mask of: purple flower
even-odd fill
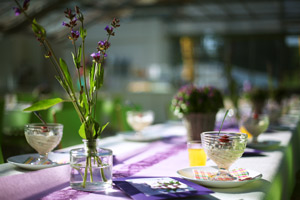
[[[70,24],[73,28],[74,27],[77,25],[76,21],[77,23],[77,18],[75,16],[73,20],[70,20]]]
[[[113,27],[109,27],[108,24],[105,28],[106,32],[107,30],[108,35],[110,35],[114,36],[114,28]]]
[[[13,7],[14,13],[15,11],[15,16],[19,16],[20,15],[22,11],[18,8],[17,7]]]
[[[120,23],[120,20],[115,18],[114,18],[111,24],[114,28],[116,28],[120,26],[119,21]]]
[[[71,26],[67,23],[66,24],[63,20],[62,25],[62,26],[69,27]]]
[[[108,24],[105,28],[105,29],[107,32],[110,28]]]
[[[75,6],[75,12],[78,14],[80,14],[80,8],[77,6]]]
[[[93,53],[89,56],[93,57],[94,61],[98,63],[101,61],[101,53],[99,52],[95,53]]]
[[[72,10],[68,8],[63,12],[65,13],[65,17],[71,20],[77,15],[73,14]]]
[[[25,0],[23,3],[23,10],[27,10],[29,6],[30,0]]]
[[[94,58],[94,59],[99,58],[100,58],[100,52],[96,52],[98,53],[92,53],[90,56]]]
[[[212,89],[208,94],[208,97],[213,97],[214,95],[214,93]]]
[[[75,31],[73,29],[71,32],[72,38],[76,40],[79,36],[79,31]]]
[[[183,97],[178,97],[178,98],[179,101],[183,101],[184,100]]]
[[[110,43],[106,40],[104,41],[99,41],[98,44],[98,50],[101,51],[106,50],[110,47]]]

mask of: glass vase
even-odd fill
[[[107,189],[112,187],[112,177],[113,155],[111,150],[98,147],[98,140],[83,140],[84,146],[83,148],[72,149],[70,152],[70,164],[71,168],[70,177],[70,185],[73,189],[87,191],[103,191]]]

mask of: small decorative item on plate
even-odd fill
[[[206,166],[199,166],[197,167],[191,167],[183,169],[178,170],[177,173],[180,177],[204,186],[218,188],[228,188],[239,187],[245,184],[258,180],[262,178],[262,174],[253,170],[245,169],[241,168],[230,170],[229,173],[237,179],[233,180],[231,178],[219,176],[217,181],[215,178],[217,173],[218,173],[218,169],[214,167]]]
[[[233,176],[229,173],[229,169],[232,164],[243,155],[247,142],[247,134],[241,133],[228,132],[220,131],[213,131],[209,132],[203,132],[201,135],[202,140],[202,144],[206,153],[209,158],[217,164],[219,171],[214,177],[210,177],[214,180],[219,180],[218,176],[227,177],[231,180],[236,180],[237,178]]]
[[[154,200],[176,198],[180,198],[196,196],[201,195],[207,195],[214,192],[209,189],[192,182],[176,177],[130,177],[126,178],[122,178],[114,179],[114,184],[122,190],[134,200]]]
[[[154,112],[150,110],[146,111],[128,111],[126,114],[127,119],[128,123],[136,132],[136,136],[142,136],[142,131],[147,127],[153,123],[154,119]]]
[[[52,163],[52,162],[48,157],[48,153],[52,151],[59,143],[61,140],[63,132],[63,125],[61,124],[54,123],[50,123],[46,125],[41,123],[36,123],[34,124],[29,124],[25,126],[25,135],[26,139],[30,146],[36,150],[39,154],[39,158],[37,159],[31,160],[33,161],[29,164],[36,165],[40,165],[46,163]]]

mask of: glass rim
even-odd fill
[[[136,110],[138,111],[132,110],[125,112],[128,113],[154,113],[154,111],[152,110],[139,110],[141,111]]]
[[[191,141],[187,141],[187,144],[202,144],[202,140],[189,140]]]
[[[220,134],[224,135],[224,134],[228,135],[229,138],[234,139],[247,139],[248,137],[249,136],[245,133],[240,132],[236,131],[220,131]],[[202,132],[200,135],[204,137],[218,137],[218,134],[217,136],[215,135],[219,133],[219,131],[205,131],[207,132]],[[230,135],[230,134],[234,134],[235,135]],[[239,137],[240,136],[242,137]]]
[[[27,124],[26,123],[25,128],[38,128],[42,127],[53,128],[63,128],[63,124],[57,123],[47,123],[47,125],[46,125],[42,123],[29,123],[31,124]]]

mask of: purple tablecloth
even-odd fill
[[[127,195],[115,187],[105,193],[101,192],[93,193],[74,190],[69,187],[69,165],[60,166],[37,171],[29,172],[24,174],[2,177],[0,179],[0,199],[3,200],[7,199],[11,200],[18,199],[39,199],[48,200],[83,199],[99,199],[103,200],[110,199],[130,199]],[[188,157],[186,147],[186,137],[169,137],[162,140],[150,143],[144,147],[120,156],[116,155],[113,171],[113,177],[117,178],[137,176],[177,176],[176,170],[188,167]],[[227,129],[235,132],[238,128]]]
[[[116,188],[112,188],[110,192],[104,194],[100,192],[94,193],[85,192],[74,190],[69,187],[69,165],[60,166],[37,171],[29,172],[24,174],[2,177],[0,179],[0,200],[11,199],[44,199],[42,200],[54,199],[58,200],[67,199],[110,199],[130,199],[122,192]],[[188,167],[188,162],[185,138],[183,137],[171,137],[160,141],[153,142],[137,151],[128,154],[121,157],[116,157],[113,174],[114,178],[134,176],[177,176],[174,170],[174,165],[178,169]],[[181,161],[177,162],[179,158]]]

